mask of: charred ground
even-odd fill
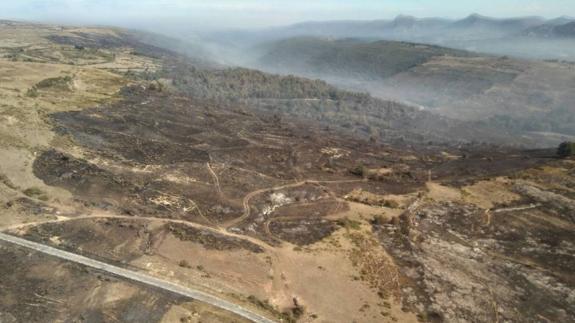
[[[123,56],[112,65],[83,67],[65,91],[49,87],[38,91],[38,96],[16,95],[17,90],[0,92],[7,99],[0,122],[2,157],[0,183],[2,229],[16,235],[157,276],[188,287],[198,288],[283,321],[463,321],[525,320],[527,316],[559,321],[573,321],[573,230],[575,165],[572,160],[558,160],[550,150],[530,150],[475,144],[433,144],[421,133],[401,141],[401,127],[425,123],[414,110],[385,106],[385,114],[355,115],[348,130],[324,125],[351,113],[346,101],[359,109],[364,102],[374,111],[386,103],[347,92],[339,92],[323,82],[267,75],[256,71],[197,68],[164,52],[168,59],[128,54],[112,42],[104,49]],[[139,310],[153,322],[198,321],[203,312],[179,304],[183,301],[142,288],[118,301],[113,297],[126,283],[113,281],[104,300],[83,294],[108,288],[91,274],[67,270],[55,278],[48,269],[71,266],[39,255],[26,258],[25,252],[6,246],[2,270],[0,316],[39,322],[49,307],[51,317],[87,315],[99,319],[104,312],[114,316]],[[102,35],[88,36],[76,31],[60,35],[81,43],[72,44],[61,38],[52,40],[72,52],[100,44]],[[106,93],[98,102],[65,101],[79,97],[87,75],[99,76],[93,86]],[[369,140],[364,116],[386,126]],[[33,128],[26,125],[17,103],[38,114]],[[61,293],[30,295],[31,285],[46,286]],[[13,62],[15,71],[33,71],[40,63]],[[43,275],[40,280],[29,281],[34,276],[16,268],[28,268]],[[67,298],[77,301],[76,313],[65,306]],[[221,314],[215,309],[206,309],[214,319],[217,323]],[[28,89],[42,80],[30,79],[25,85]],[[139,315],[122,319],[138,322]],[[24,133],[17,143],[13,133]],[[61,100],[67,106],[50,105]],[[448,126],[441,133],[450,134]]]

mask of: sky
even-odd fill
[[[387,19],[402,14],[420,17],[432,17],[461,18],[473,13],[497,17],[524,16],[536,15],[550,18],[564,15],[575,16],[575,0],[0,0],[0,19],[7,19],[78,24],[104,24],[151,29],[155,25],[166,27],[186,25],[198,29],[257,28],[289,24],[303,21],[322,20],[354,20]]]

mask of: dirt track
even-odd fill
[[[55,220],[43,221],[20,224],[2,228],[0,228],[3,232],[21,229],[29,227],[38,226],[45,224],[61,223],[73,221],[96,219],[121,219],[139,221],[158,221],[164,223],[168,223],[183,224],[197,229],[209,231],[217,234],[226,236],[247,241],[257,245],[267,250],[271,250],[270,246],[257,239],[242,235],[232,233],[220,228],[216,228],[188,221],[162,218],[148,217],[139,217],[119,215],[112,215],[105,214],[101,215],[88,215],[69,218],[67,217],[61,217]]]
[[[330,181],[305,180],[295,183],[283,185],[275,187],[258,190],[250,193],[244,197],[243,202],[244,211],[243,215],[225,224],[225,227],[229,228],[237,225],[241,223],[247,219],[250,215],[250,208],[249,201],[256,196],[271,191],[284,189],[297,187],[308,184],[316,184],[341,183],[354,183],[365,182],[365,180],[352,180]]]

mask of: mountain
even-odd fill
[[[357,37],[362,34],[366,37],[380,37],[384,35],[391,35],[394,33],[400,33],[408,31],[417,32],[424,32],[430,29],[436,30],[447,27],[452,21],[447,19],[437,18],[417,18],[412,16],[400,15],[391,20],[356,21],[328,22],[311,22],[294,25],[286,28],[294,34],[341,37],[343,36],[350,37]]]
[[[475,40],[499,38],[514,36],[528,28],[539,26],[545,22],[544,18],[534,17],[506,18],[494,18],[478,15],[480,14],[473,14],[465,18],[451,24],[446,32],[452,40]]]
[[[272,42],[288,38],[312,36],[337,39],[352,38],[367,40],[392,40],[431,44],[477,52],[533,59],[555,59],[575,61],[575,45],[568,41],[571,30],[563,30],[559,28],[557,33],[553,32],[555,26],[564,25],[574,20],[566,16],[548,20],[538,17],[494,18],[473,14],[463,19],[457,20],[438,18],[423,18],[401,15],[391,20],[356,21],[352,20],[338,21],[319,21],[305,22],[291,25],[258,30],[236,30],[201,34],[205,44],[209,44],[213,57],[227,64],[245,64],[249,57],[249,52],[253,47],[266,42]],[[533,37],[542,33],[535,44]]]
[[[554,32],[558,37],[575,38],[575,22],[571,22],[566,24],[557,26],[555,27]]]
[[[535,318],[552,322],[575,322],[573,269],[575,265],[575,162],[568,156],[559,156],[554,149],[534,149],[534,141],[520,133],[482,123],[445,117],[419,108],[336,87],[321,80],[272,74],[253,69],[225,67],[181,54],[179,41],[117,28],[0,23],[0,322],[305,322],[525,322]],[[562,86],[572,88],[573,76],[537,64],[524,75],[519,72],[532,63],[479,56],[427,45],[352,40],[324,42],[308,58],[326,49],[339,54],[329,64],[357,64],[340,73],[356,70],[358,76],[376,67],[377,81],[400,78],[434,92],[467,90],[472,96],[485,91],[498,100],[517,93],[506,87],[497,95],[497,84],[534,85],[523,97],[542,106],[561,99]],[[511,104],[501,101],[496,107],[504,112]],[[533,83],[528,77],[542,77],[546,82]],[[556,118],[574,118],[568,112]]]
[[[575,39],[575,21],[571,20],[571,21],[565,18],[551,23],[547,23],[536,27],[530,28],[524,31],[524,35],[531,37],[547,38],[564,39]]]
[[[342,39],[336,40],[327,38],[311,37],[297,37],[261,45],[257,50],[264,53],[259,59],[256,66],[260,65],[275,72],[293,73],[315,75],[327,75],[337,77],[366,78],[383,79],[394,75],[426,62],[435,56],[478,56],[468,52],[436,46],[392,41],[378,41],[370,42],[357,39]]]
[[[549,20],[545,22],[545,25],[555,25],[555,26],[559,25],[563,25],[571,22],[575,22],[575,18],[568,16],[562,16],[557,18]]]
[[[529,61],[478,54],[436,46],[392,41],[367,41],[355,39],[339,40],[309,37],[299,37],[266,44],[258,49],[263,52],[255,66],[271,72],[300,75],[312,78],[319,78],[354,91],[366,90],[379,98],[396,100],[423,107],[430,112],[456,119],[481,122],[509,131],[516,131],[526,136],[537,136],[543,146],[550,144],[558,137],[568,138],[575,136],[575,95],[572,90],[572,80],[575,76],[571,63]],[[547,138],[542,133],[556,134]]]
[[[461,20],[453,20],[438,18],[418,18],[411,16],[401,15],[392,20],[356,21],[342,21],[308,22],[269,30],[279,32],[283,37],[290,36],[321,36],[341,38],[348,37],[360,38],[381,37],[393,38],[402,36],[414,39],[433,36],[437,37],[444,33],[464,33],[470,37],[484,36],[486,31],[497,32],[497,35],[511,35],[532,27],[544,24],[545,19],[538,17],[502,18],[500,19],[473,14]]]
[[[455,22],[449,27],[454,28],[470,29],[471,28],[503,28],[505,32],[516,32],[545,23],[545,19],[538,17],[502,18],[504,19],[493,18],[477,14],[473,14],[463,19]]]
[[[403,29],[424,28],[434,28],[443,27],[448,26],[451,20],[440,18],[417,18],[413,16],[399,15],[394,20],[389,23],[390,27],[396,29],[405,28]]]

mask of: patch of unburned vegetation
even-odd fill
[[[31,187],[23,191],[24,194],[29,197],[38,199],[39,200],[43,201],[47,201],[49,198],[44,191],[39,188],[35,187]]]
[[[37,83],[34,87],[37,89],[46,89],[50,88],[60,90],[69,91],[71,90],[73,78],[69,76],[59,76],[61,77],[49,78],[45,79]]]
[[[203,246],[207,249],[218,250],[224,251],[225,250],[247,250],[256,253],[261,253],[265,251],[259,246],[248,241],[215,233],[210,231],[198,229],[184,224],[171,223],[166,225],[165,228],[171,233],[179,239],[183,241],[189,241],[201,244]]]
[[[386,207],[395,209],[399,208],[404,205],[406,198],[397,196],[384,196],[375,194],[358,189],[351,192],[345,196],[345,199],[349,201],[360,203],[372,206]]]
[[[295,323],[304,315],[305,311],[305,307],[300,304],[296,298],[293,299],[293,307],[288,310],[284,311],[280,311],[267,300],[261,300],[254,296],[251,295],[247,297],[247,301],[248,301],[256,306],[261,309],[271,313],[278,318],[283,322],[291,323]]]

